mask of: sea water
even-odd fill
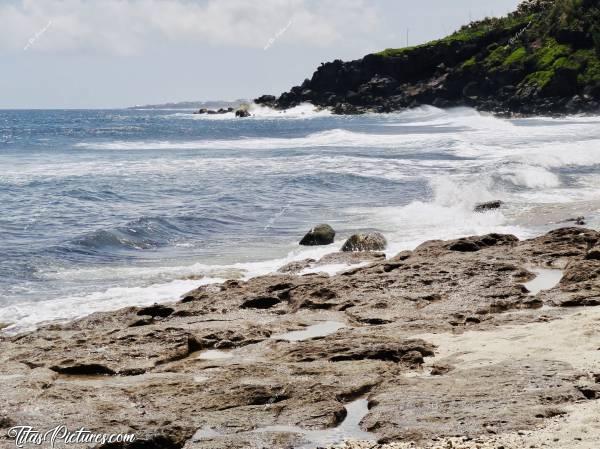
[[[134,110],[0,111],[0,323],[11,323],[9,333],[31,328],[44,321],[79,317],[94,311],[173,300],[199,285],[231,278],[244,278],[270,272],[289,261],[322,255],[339,249],[346,237],[361,230],[383,231],[389,242],[388,254],[415,247],[424,240],[494,232],[513,233],[522,239],[564,224],[562,220],[585,214],[589,226],[597,226],[600,182],[600,117],[501,119],[466,109],[439,110],[430,106],[387,115],[335,116],[306,104],[285,113],[257,108],[252,118],[240,119],[228,114],[215,116],[195,115],[188,111]],[[330,223],[337,232],[335,244],[325,247],[302,248],[297,243],[305,232],[318,223]],[[505,201],[504,209],[482,213],[472,212],[475,203],[497,199]]]

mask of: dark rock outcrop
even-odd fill
[[[465,252],[475,252],[487,247],[502,245],[511,245],[518,241],[518,237],[512,235],[497,234],[493,233],[482,236],[476,236],[461,238],[451,242],[446,246],[450,251]]]
[[[153,306],[145,307],[141,309],[137,312],[137,315],[142,316],[147,315],[153,317],[163,317],[161,318],[167,317],[173,313],[175,309],[159,304],[154,304]]]
[[[256,103],[283,109],[307,102],[322,107],[330,107],[335,114],[357,114],[367,112],[388,112],[423,105],[442,107],[467,106],[500,114],[538,115],[597,111],[600,105],[600,6],[595,0],[569,1],[548,1],[530,0],[524,2],[516,11],[503,18],[490,18],[469,24],[444,39],[413,47],[386,50],[349,62],[338,60],[322,64],[311,77],[278,97],[264,95],[256,99]]]
[[[329,225],[325,224],[320,224],[311,229],[302,239],[299,243],[300,245],[309,246],[328,245],[334,242],[335,232],[333,228]]]
[[[196,113],[195,111],[194,114],[208,114],[206,115],[222,114],[229,113],[234,111],[234,107],[228,107],[227,109],[223,108],[219,108],[218,110],[215,110],[204,108],[199,109]]]
[[[494,200],[496,201],[492,201],[481,203],[479,203],[475,205],[474,210],[476,212],[485,212],[491,210],[495,210],[501,208],[503,204],[503,202],[499,200]]]
[[[241,308],[264,309],[268,309],[275,306],[282,301],[278,297],[260,296],[260,297],[249,299],[242,303]]]
[[[238,117],[242,118],[249,117],[251,116],[250,112],[246,109],[239,109],[235,111],[235,116]]]
[[[570,218],[564,221],[567,222],[572,222],[579,226],[582,226],[586,224],[584,216],[579,216],[575,218]]]
[[[600,247],[598,246],[596,246],[592,248],[587,252],[586,257],[587,260],[600,260]]]

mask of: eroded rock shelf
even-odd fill
[[[349,261],[358,265],[336,275],[279,273],[252,279],[200,287],[171,304],[98,313],[70,323],[47,325],[31,333],[0,337],[0,428],[24,423],[48,430],[60,423],[72,428],[85,427],[100,432],[135,432],[140,448],[290,448],[322,444],[321,435],[371,437],[382,442],[415,442],[425,445],[440,438],[460,436],[477,438],[535,431],[551,421],[577,415],[579,409],[599,397],[598,309],[587,307],[600,304],[600,260],[588,256],[600,238],[598,231],[565,227],[531,240],[495,234],[444,241],[432,241],[388,259],[382,256],[359,258],[354,254],[326,256],[326,260]],[[537,278],[533,266],[561,270],[561,276],[534,293],[528,283]],[[1,431],[0,448],[15,446]]]

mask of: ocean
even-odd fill
[[[500,119],[465,108],[447,110],[425,107],[387,115],[335,116],[304,104],[285,113],[257,108],[252,118],[236,119],[233,114],[202,116],[175,110],[0,110],[0,322],[9,324],[8,333],[31,329],[44,322],[74,318],[98,311],[178,299],[184,293],[203,284],[270,273],[291,260],[314,258],[339,249],[347,236],[359,231],[378,230],[389,240],[388,254],[412,248],[426,240],[494,232],[511,233],[522,239],[568,223],[564,220],[585,214],[588,227],[598,228],[600,201],[600,117],[584,117]],[[324,247],[301,248],[297,242],[314,224],[329,223],[337,232],[335,244]],[[497,199],[506,202],[501,210],[473,213],[475,203]],[[324,267],[332,273],[342,267]]]

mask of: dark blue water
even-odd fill
[[[445,112],[429,108],[389,116],[336,117],[302,108],[283,116],[258,110],[257,116],[246,120],[229,117],[205,118],[175,111],[0,111],[0,321],[16,322],[23,326],[50,318],[69,317],[116,306],[177,298],[183,292],[211,279],[251,275],[269,271],[288,260],[329,252],[337,247],[304,251],[295,244],[312,225],[325,221],[333,225],[341,238],[363,228],[385,230],[393,250],[411,246],[426,238],[495,229],[525,232],[530,228],[506,212],[479,218],[470,214],[474,202],[502,196],[523,207],[569,203],[595,191],[598,150],[589,152],[600,133],[595,120],[505,122],[464,110]],[[554,147],[558,142],[572,146],[571,157]]]

